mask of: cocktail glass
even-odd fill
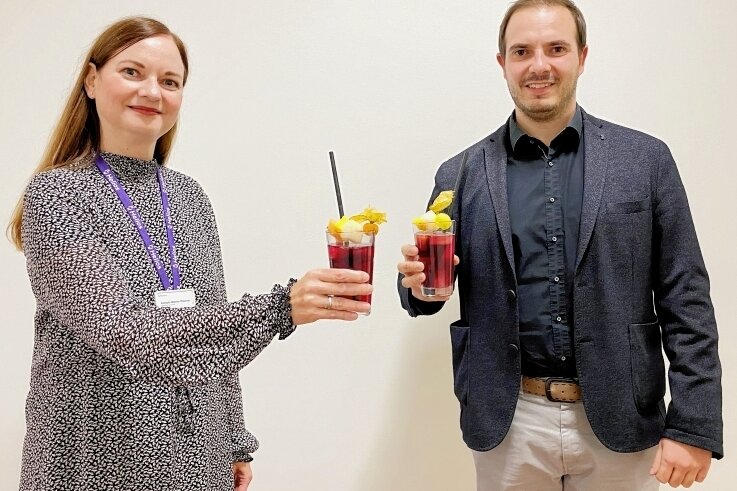
[[[413,225],[415,241],[418,251],[419,259],[423,264],[426,278],[421,287],[422,294],[428,297],[439,296],[446,296],[452,294],[454,289],[454,264],[455,242],[455,221],[451,221],[450,227],[444,230],[439,229],[434,223],[421,223]]]
[[[326,232],[329,259],[330,267],[363,271],[369,274],[369,284],[372,284],[373,276],[375,234],[363,232]],[[344,297],[371,304],[372,294],[349,297]],[[358,313],[364,315],[368,315],[369,313]]]

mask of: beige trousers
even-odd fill
[[[482,452],[473,451],[477,477],[477,491],[652,491],[658,489],[659,483],[649,472],[657,447],[634,453],[618,453],[608,449],[595,436],[587,419],[582,402],[570,403],[551,402],[542,396],[520,393],[516,410],[510,430],[500,445],[490,451]]]

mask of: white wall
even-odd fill
[[[230,296],[267,290],[274,283],[327,263],[322,228],[336,214],[327,151],[335,150],[347,209],[355,212],[370,203],[389,212],[389,222],[379,235],[373,314],[353,325],[322,323],[301,328],[291,339],[275,343],[243,371],[247,425],[261,439],[262,449],[256,454],[254,491],[440,491],[473,489],[473,468],[469,453],[461,441],[452,387],[447,324],[457,317],[457,300],[433,318],[410,320],[399,307],[394,284],[400,244],[410,239],[410,217],[423,211],[437,164],[498,128],[513,108],[494,58],[497,29],[507,2],[440,0],[291,0],[183,2],[131,0],[124,2],[3,0],[0,4],[0,213],[3,225],[42,151],[85,50],[104,26],[121,16],[140,13],[160,18],[183,37],[191,53],[191,72],[172,166],[197,178],[212,198],[219,219]],[[579,101],[592,114],[654,134],[668,142],[681,168],[712,281],[713,297],[722,338],[726,415],[736,413],[737,326],[731,312],[737,291],[735,172],[735,62],[737,5],[731,0],[579,1],[589,24],[590,56],[579,86]],[[17,488],[33,335],[34,301],[25,275],[23,256],[0,240],[0,446],[0,490]],[[702,490],[730,490],[737,471],[718,461]],[[736,430],[727,415],[725,435],[727,456],[733,457]]]

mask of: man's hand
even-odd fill
[[[401,249],[404,260],[398,263],[397,267],[398,271],[404,275],[402,282],[402,286],[411,290],[412,296],[420,300],[427,301],[447,301],[451,296],[441,296],[427,297],[422,294],[421,287],[426,278],[425,274],[423,273],[424,267],[423,263],[419,261],[419,252],[416,246],[411,244],[404,244]],[[459,262],[458,256],[454,255],[454,264],[458,266]]]
[[[711,464],[712,452],[707,450],[665,438],[661,438],[650,473],[661,483],[667,483],[674,488],[681,485],[688,488],[695,482],[703,482],[707,475]]]
[[[253,476],[250,463],[246,462],[236,462],[232,464],[234,483],[234,491],[247,491],[249,485],[252,480]]]

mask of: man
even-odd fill
[[[457,273],[462,318],[451,325],[455,393],[460,401],[462,436],[473,452],[479,490],[585,490],[626,491],[658,489],[658,482],[687,487],[706,477],[712,457],[722,458],[721,371],[717,350],[717,333],[707,275],[681,180],[667,146],[653,137],[592,117],[576,104],[576,85],[588,55],[584,18],[570,0],[518,0],[511,5],[500,27],[498,59],[516,109],[505,125],[467,150],[468,160],[455,199]],[[420,287],[425,278],[416,246],[405,244],[399,268],[401,305],[413,316],[437,313],[448,297],[423,297]],[[462,158],[458,155],[439,167],[432,198],[454,186]],[[665,409],[665,371],[660,342],[668,355],[671,402]]]

